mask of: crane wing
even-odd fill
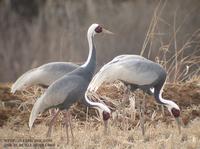
[[[36,102],[33,107],[29,120],[29,127],[32,128],[32,126],[39,113],[41,113],[45,111],[46,109],[57,106],[57,105],[61,104],[67,99],[68,95],[72,92],[79,92],[80,87],[79,85],[83,80],[79,77],[74,76],[66,75],[53,83],[46,91]]]
[[[62,77],[68,73],[73,71],[74,70],[79,67],[79,66],[73,63],[67,62],[52,62],[54,63],[49,63],[42,66],[37,69],[40,71],[40,75],[41,76],[37,77],[37,81],[35,78],[35,82],[38,84],[40,84],[48,86],[50,85],[55,81]]]
[[[51,63],[45,64],[37,68],[32,69],[25,73],[20,77],[18,78],[16,82],[12,85],[11,92],[15,94],[16,90],[21,90],[27,87],[34,85],[39,85],[37,84],[49,86],[50,85],[55,81],[60,78],[64,75],[74,70],[79,67],[79,66],[73,63],[67,62],[53,62]]]
[[[15,90],[19,90],[23,89],[28,86],[32,82],[34,77],[38,76],[38,71],[37,71],[38,69],[36,68],[34,69],[32,69],[28,71],[18,78],[12,86],[11,89],[11,93],[15,93],[17,91]]]
[[[115,81],[116,80],[121,80],[132,84],[143,85],[152,83],[152,82],[158,78],[158,75],[155,68],[156,68],[155,63],[152,62],[148,60],[141,56],[135,55],[121,55],[114,58],[114,59],[102,67],[99,72],[95,75],[90,84],[88,88],[90,90],[96,91],[101,85],[101,84],[105,82],[110,83]]]

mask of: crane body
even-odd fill
[[[94,35],[102,32],[109,33],[111,33],[103,28],[99,25],[97,24],[93,24],[89,27],[87,35],[89,46],[89,54],[86,62],[78,68],[71,72],[65,75],[51,84],[45,92],[36,102],[33,107],[29,120],[29,125],[30,129],[31,129],[35,120],[39,114],[51,108],[57,108],[59,109],[55,115],[50,123],[49,129],[47,135],[50,136],[52,126],[59,112],[59,111],[63,110],[67,111],[70,107],[72,104],[76,103],[79,99],[83,99],[85,104],[90,107],[97,108],[99,108],[104,112],[102,113],[104,121],[108,120],[110,116],[110,109],[105,105],[101,103],[89,101],[88,97],[87,99],[86,91],[91,80],[93,76],[96,66],[96,51],[95,46],[93,40]],[[68,118],[65,118],[65,123],[67,131],[68,129]],[[64,116],[67,117],[68,114]],[[68,132],[67,135],[68,137]]]
[[[111,61],[104,65],[100,70],[93,78],[88,88],[89,91],[95,91],[100,87],[102,83],[111,83],[117,80],[119,80],[130,86],[132,90],[133,91],[139,88],[148,93],[149,93],[153,94],[157,102],[158,103],[167,107],[168,111],[174,116],[176,120],[180,131],[180,123],[179,119],[180,113],[180,109],[178,105],[174,102],[172,100],[164,99],[162,96],[163,88],[166,80],[167,74],[163,67],[160,65],[141,56],[137,55],[121,55],[116,57]],[[154,89],[154,91],[151,90]]]

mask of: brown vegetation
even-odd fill
[[[143,138],[141,134],[139,122],[139,102],[144,96],[141,91],[137,91],[133,94],[136,100],[136,109],[131,108],[129,101],[123,101],[124,86],[117,82],[113,85],[105,84],[97,91],[99,95],[112,110],[112,119],[110,120],[109,135],[103,134],[103,125],[100,123],[101,119],[98,115],[98,113],[93,110],[89,109],[89,113],[87,115],[87,109],[80,103],[71,108],[71,112],[73,116],[73,120],[75,135],[75,142],[68,144],[64,141],[60,140],[60,129],[58,121],[53,134],[52,140],[58,147],[85,148],[141,148],[145,147],[152,148],[169,148],[170,146],[173,148],[196,148],[200,147],[200,104],[200,89],[199,80],[193,81],[192,82],[176,84],[166,84],[164,91],[164,97],[169,99],[173,98],[181,107],[181,116],[183,123],[182,134],[179,135],[173,118],[166,109],[164,117],[162,115],[161,108],[157,106],[153,97],[148,95],[145,98],[146,103],[145,114],[145,120],[146,138]],[[31,88],[23,92],[19,92],[15,95],[10,94],[10,84],[0,84],[0,101],[1,105],[0,112],[0,131],[2,135],[1,137],[6,138],[41,139],[45,139],[46,126],[49,120],[48,112],[42,115],[42,117],[38,118],[32,131],[29,131],[28,126],[28,120],[32,106],[31,100],[33,100],[41,94],[41,88]],[[20,104],[25,101],[27,102],[25,107],[18,108]],[[6,142],[2,142],[2,146],[6,144]],[[134,120],[134,114],[136,115]]]
[[[122,54],[140,54],[144,49],[144,56],[161,63],[167,59],[166,68],[169,68],[170,80],[177,80],[177,76],[174,72],[182,73],[185,69],[187,64],[190,68],[190,71],[198,69],[199,61],[196,56],[200,55],[199,50],[199,30],[200,23],[198,19],[200,14],[200,4],[199,0],[185,0],[167,1],[163,0],[159,1],[139,0],[128,0],[124,1],[120,0],[81,0],[77,1],[71,0],[29,0],[32,2],[26,2],[26,0],[0,0],[0,65],[0,82],[14,81],[24,72],[32,68],[48,62],[57,61],[83,62],[86,58],[88,53],[88,46],[86,38],[87,29],[92,23],[96,22],[102,24],[110,30],[116,33],[116,36],[112,37],[105,36],[96,38],[97,54],[97,62],[98,68],[116,56]],[[198,62],[195,66],[192,64],[194,60]],[[177,67],[172,67],[176,65],[179,69],[177,71]],[[177,52],[177,56],[173,55]],[[185,58],[183,62],[180,60]]]
[[[182,129],[182,133],[178,134],[177,127],[174,119],[166,109],[163,112],[161,107],[157,105],[153,97],[138,91],[131,93],[130,100],[124,100],[124,86],[118,82],[114,84],[104,84],[97,92],[98,95],[93,95],[94,100],[102,99],[109,106],[112,111],[112,118],[109,122],[109,134],[103,134],[103,125],[97,111],[93,109],[88,109],[79,102],[70,109],[73,116],[75,138],[74,142],[67,144],[65,139],[61,141],[60,137],[64,130],[60,130],[59,121],[55,126],[52,139],[46,141],[45,136],[50,119],[48,111],[41,115],[34,123],[34,128],[30,131],[28,127],[28,121],[31,109],[35,100],[45,91],[41,88],[33,87],[21,92],[17,92],[14,96],[10,92],[10,88],[11,84],[1,83],[0,88],[0,148],[14,148],[79,148],[90,149],[113,148],[117,149],[126,148],[130,149],[134,148],[163,149],[200,149],[200,80],[199,76],[200,72],[200,32],[199,27],[200,23],[197,18],[199,18],[199,10],[200,2],[197,0],[162,1],[130,0],[123,1],[119,0],[86,1],[56,0],[48,0],[44,1],[34,0],[30,2],[14,0],[0,0],[0,61],[1,65],[0,70],[0,82],[13,81],[25,71],[50,61],[65,61],[80,62],[85,60],[88,47],[85,36],[87,28],[90,24],[95,22],[103,24],[117,35],[111,39],[110,37],[98,38],[97,46],[98,66],[100,66],[115,56],[121,54],[140,54],[161,64],[165,68],[168,73],[167,83],[164,89],[163,96],[176,102],[181,107]],[[144,119],[146,132],[145,139],[142,135],[140,128],[139,114],[141,101],[145,101],[145,115]],[[44,147],[45,141],[53,145]],[[42,146],[32,146],[37,143]]]

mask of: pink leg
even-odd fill
[[[69,142],[69,133],[68,128],[70,127],[71,134],[72,136],[72,140],[74,138],[73,131],[72,132],[71,118],[70,113],[67,111],[63,113],[64,115],[64,123],[66,128],[67,142]]]
[[[66,112],[63,112],[64,117],[63,120],[63,126],[67,127],[66,128],[67,142],[68,144],[69,142],[69,135],[68,130],[69,122],[68,111],[64,111]]]
[[[57,117],[60,112],[60,110],[58,110],[54,115],[51,121],[50,120],[49,128],[47,132],[47,137],[51,137],[52,127],[55,122],[55,121]]]
[[[68,111],[69,122],[70,132],[71,130],[72,139],[74,139],[73,131],[72,128],[71,119],[71,115]]]

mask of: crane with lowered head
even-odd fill
[[[166,79],[167,74],[166,72],[161,65],[160,65],[141,56],[137,55],[120,55],[114,58],[114,59],[103,66],[100,70],[93,78],[88,88],[88,91],[95,91],[100,87],[102,83],[111,83],[115,81],[116,80],[122,81],[125,85],[129,85],[132,91],[133,91],[139,88],[148,93],[153,94],[155,98],[157,103],[165,106],[171,114],[172,115],[173,115],[177,122],[179,131],[180,133],[180,118],[179,120],[180,113],[180,109],[178,105],[174,102],[171,100],[164,99],[162,96],[163,89]]]

